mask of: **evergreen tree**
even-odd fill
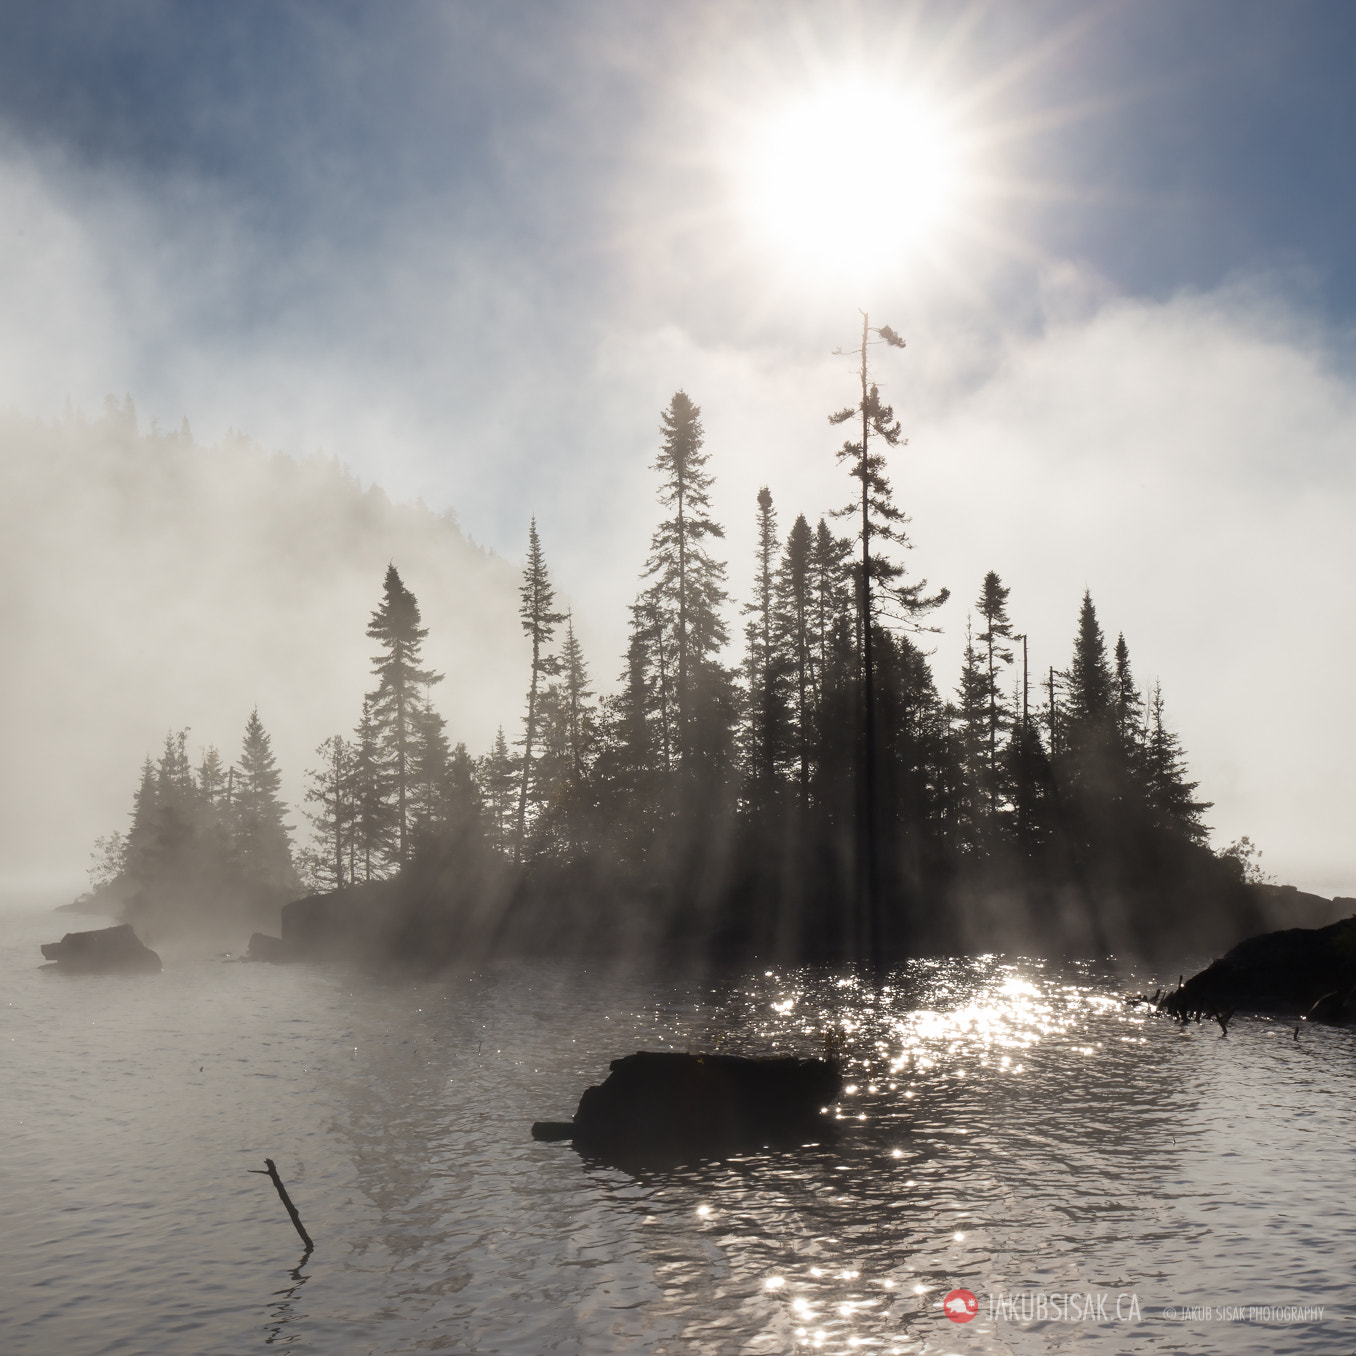
[[[835,537],[822,517],[817,524],[811,557],[816,673],[816,688],[822,697],[824,678],[828,671],[836,626],[845,618],[851,618],[853,600],[848,564],[852,549],[851,540]]]
[[[990,689],[985,656],[975,645],[971,620],[967,618],[966,639],[956,703],[953,754],[955,758],[954,786],[951,799],[952,825],[955,845],[964,852],[976,852],[985,841],[993,803],[989,790],[988,738]]]
[[[1113,682],[1107,659],[1105,641],[1089,591],[1085,590],[1080,610],[1078,629],[1072,662],[1068,672],[1067,689],[1067,708],[1070,719],[1076,722],[1101,721],[1111,709],[1113,697]]]
[[[285,809],[278,797],[281,781],[268,736],[255,707],[247,722],[239,761],[235,809],[236,821],[235,848],[241,874],[248,885],[272,890],[291,888],[295,880],[288,827],[284,822]]]
[[[997,665],[1012,663],[1012,651],[1003,647],[1002,642],[1013,635],[1006,607],[1010,589],[1002,585],[999,575],[990,570],[985,577],[975,609],[986,624],[977,639],[985,646],[986,664],[986,722],[985,741],[987,750],[989,807],[992,814],[997,811],[1001,785],[998,747],[1000,734],[1012,725],[1012,717],[1002,694]]]
[[[1205,843],[1209,831],[1201,819],[1212,803],[1194,799],[1199,783],[1188,780],[1184,754],[1178,737],[1165,726],[1164,705],[1160,687],[1156,681],[1148,704],[1148,728],[1144,751],[1145,778],[1151,810],[1158,826],[1172,831],[1200,844]]]
[[[1113,686],[1114,716],[1119,747],[1127,768],[1133,772],[1138,759],[1144,704],[1134,683],[1128,650],[1123,633],[1118,635],[1114,653],[1115,670]]]
[[[720,758],[724,732],[709,727],[728,718],[726,679],[715,658],[728,638],[719,612],[727,597],[724,587],[725,566],[711,558],[704,542],[724,536],[723,528],[709,516],[711,486],[699,409],[683,391],[678,391],[661,417],[662,444],[654,466],[661,476],[659,500],[671,515],[661,522],[653,535],[646,575],[656,581],[655,613],[660,630],[655,643],[663,651],[665,631],[672,625],[672,655],[675,720],[672,735],[679,764],[690,763],[702,748]]]
[[[354,746],[341,736],[334,734],[317,746],[318,767],[307,771],[306,803],[316,808],[305,811],[313,831],[314,845],[302,855],[313,884],[322,889],[342,889],[346,882],[346,864],[349,869],[348,883],[352,883],[353,796]]]
[[[394,835],[395,819],[390,792],[391,776],[380,742],[380,735],[372,707],[372,698],[364,698],[362,714],[354,733],[351,781],[352,831],[350,838],[349,881],[380,879],[388,862],[397,859]]]
[[[383,603],[372,615],[366,634],[382,645],[382,653],[373,658],[373,671],[379,680],[377,688],[369,695],[372,716],[384,756],[389,761],[398,864],[403,865],[408,860],[410,795],[417,719],[424,706],[421,695],[428,686],[441,681],[442,675],[421,668],[421,646],[427,635],[415,596],[405,587],[393,563],[385,574]]]
[[[425,701],[414,716],[414,739],[411,770],[410,805],[411,823],[418,833],[425,835],[448,822],[449,800],[449,766],[451,753],[444,718]]]
[[[777,798],[778,766],[786,751],[788,716],[786,704],[787,666],[781,640],[777,603],[776,559],[778,544],[775,512],[769,490],[765,485],[758,493],[755,599],[743,609],[752,618],[746,627],[747,656],[746,665],[748,697],[746,751],[752,805],[766,808]]]
[[[858,572],[860,646],[863,710],[859,830],[859,900],[861,943],[875,964],[882,958],[883,923],[877,889],[876,734],[873,647],[878,604],[886,597],[897,610],[890,615],[912,621],[944,602],[949,593],[944,589],[928,597],[925,580],[902,584],[903,568],[872,543],[906,545],[904,513],[895,506],[883,454],[871,451],[872,435],[889,447],[900,445],[901,429],[891,408],[881,401],[877,385],[869,380],[868,348],[879,341],[902,350],[904,342],[888,325],[873,330],[863,312],[859,375],[861,394],[858,406],[844,408],[829,417],[835,426],[861,415],[861,441],[845,441],[836,457],[860,483],[859,503],[849,503],[836,516],[860,515],[857,538],[862,550]]]
[[[200,799],[209,806],[215,806],[225,797],[226,772],[218,750],[215,746],[208,746],[203,753],[197,773],[197,788]]]
[[[525,727],[515,842],[515,857],[521,859],[524,849],[529,791],[532,778],[533,743],[537,733],[539,685],[543,677],[552,676],[559,671],[559,658],[545,653],[557,626],[564,618],[564,614],[554,611],[554,592],[545,563],[533,516],[530,526],[528,557],[520,590],[520,620],[532,646],[531,671]]]
[[[155,763],[148,754],[143,763],[140,784],[133,797],[132,822],[126,837],[123,865],[123,872],[136,887],[143,884],[152,876],[158,803]]]
[[[812,739],[815,645],[813,614],[815,606],[814,561],[814,540],[804,514],[797,517],[788,536],[777,579],[778,632],[783,641],[791,686],[793,741],[792,755],[802,809],[808,806]]]
[[[505,852],[510,850],[514,803],[518,781],[516,761],[510,751],[502,726],[500,726],[490,753],[480,760],[477,779],[483,790],[491,837],[496,847]]]

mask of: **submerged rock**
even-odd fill
[[[1356,915],[1343,921],[1315,929],[1294,928],[1248,938],[1162,999],[1157,1008],[1182,1019],[1243,1011],[1307,1013],[1313,1020],[1346,1021],[1356,1016]]]
[[[140,941],[129,923],[92,931],[67,933],[59,942],[41,945],[42,954],[60,970],[77,973],[158,973],[162,968],[159,956]]]
[[[572,1122],[539,1122],[533,1125],[534,1139],[572,1139],[579,1151],[624,1164],[674,1162],[771,1145],[796,1145],[833,1135],[833,1124],[823,1113],[842,1091],[840,1070],[827,1060],[786,1057],[752,1058],[728,1055],[667,1052],[640,1052],[612,1062],[606,1082],[585,1090]]]
[[[304,959],[295,945],[280,938],[256,932],[251,935],[244,959],[248,961],[276,963],[290,963]]]

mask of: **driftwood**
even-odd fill
[[[246,1170],[259,1175],[269,1175],[308,1253],[315,1247],[303,1225],[298,1212],[291,1199],[277,1171],[274,1161],[270,1158],[265,1158],[266,1170]]]

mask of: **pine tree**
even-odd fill
[[[1002,585],[999,575],[992,570],[986,574],[975,609],[986,624],[977,639],[986,649],[986,721],[985,742],[987,747],[989,808],[992,814],[997,811],[1001,785],[998,745],[1000,733],[1011,726],[1012,718],[1001,690],[997,665],[1012,663],[1013,652],[1000,643],[1013,635],[1006,607],[1010,589]]]
[[[967,618],[966,639],[956,705],[953,755],[955,759],[954,784],[951,800],[953,832],[956,846],[965,851],[976,851],[985,840],[993,803],[989,790],[987,746],[990,689],[984,655],[975,646],[971,620]]]
[[[366,634],[382,645],[382,653],[373,658],[373,671],[379,680],[377,688],[369,695],[373,719],[385,757],[389,760],[398,864],[403,866],[408,859],[410,793],[417,718],[424,706],[422,694],[428,686],[441,681],[442,675],[421,668],[421,647],[428,631],[422,627],[417,598],[405,587],[393,563],[385,574],[383,603],[372,615]]]
[[[830,657],[834,644],[835,629],[843,619],[852,617],[853,595],[848,563],[852,550],[851,540],[835,537],[822,517],[817,524],[811,557],[816,687],[817,700],[822,700],[825,678],[829,671]]]
[[[477,779],[483,790],[491,837],[497,847],[506,853],[510,850],[514,803],[518,781],[517,763],[511,753],[502,726],[498,730],[490,753],[479,761]]]
[[[1184,754],[1178,737],[1165,726],[1164,705],[1160,685],[1156,682],[1149,700],[1147,733],[1143,758],[1149,803],[1156,822],[1160,827],[1173,831],[1196,843],[1205,843],[1209,831],[1202,821],[1202,817],[1212,804],[1194,799],[1199,783],[1188,780]]]
[[[348,882],[352,883],[353,792],[354,748],[343,736],[333,735],[317,746],[318,767],[307,772],[306,802],[316,808],[305,812],[312,828],[315,845],[302,855],[314,884],[323,889],[342,889],[346,882],[345,866],[349,866]]]
[[[661,474],[659,501],[672,515],[661,522],[653,535],[646,576],[656,579],[655,613],[662,629],[656,640],[666,665],[669,656],[663,655],[664,631],[672,625],[672,655],[675,719],[672,734],[678,765],[690,765],[702,749],[719,757],[724,732],[709,727],[725,718],[722,708],[727,696],[716,656],[728,639],[719,610],[725,602],[724,565],[714,560],[703,543],[712,538],[724,538],[723,528],[709,516],[711,477],[705,468],[709,456],[702,450],[704,437],[699,408],[680,390],[660,417],[663,442],[653,468]]]
[[[1122,757],[1128,770],[1134,772],[1138,760],[1144,704],[1134,682],[1128,649],[1123,633],[1118,635],[1114,653],[1115,670],[1113,685],[1114,718],[1118,742]]]
[[[395,818],[391,801],[389,769],[381,747],[378,727],[372,711],[372,699],[364,698],[362,714],[354,733],[351,781],[351,796],[353,824],[350,840],[349,881],[355,884],[360,877],[365,881],[381,877],[388,862],[396,858],[394,838]]]
[[[123,872],[135,886],[143,885],[153,874],[154,847],[158,805],[156,771],[154,762],[148,754],[143,763],[140,784],[134,795],[131,816],[132,823],[127,834],[124,852]]]
[[[787,666],[781,640],[777,603],[776,559],[778,544],[775,512],[769,490],[765,485],[758,493],[755,599],[743,611],[752,618],[746,627],[748,716],[746,743],[751,800],[755,806],[769,807],[776,799],[779,763],[784,756],[787,738],[788,713],[786,707]]]
[[[803,514],[797,517],[788,536],[777,579],[777,621],[779,633],[784,643],[791,687],[793,736],[793,759],[802,810],[808,805],[809,797],[812,735],[815,647],[813,616],[815,604],[814,569],[814,541],[807,521]]]
[[[197,789],[201,800],[209,806],[216,806],[225,795],[226,773],[219,752],[215,746],[208,746],[203,753],[197,773]]]
[[[520,589],[520,616],[523,629],[531,641],[532,653],[515,842],[515,857],[521,860],[524,850],[529,792],[532,778],[533,745],[537,734],[539,685],[543,677],[552,676],[559,671],[559,658],[545,653],[557,626],[564,618],[564,614],[554,611],[554,589],[551,585],[533,516],[530,526],[528,556]]]
[[[278,797],[281,781],[268,736],[255,707],[247,721],[239,760],[235,808],[236,822],[235,849],[242,876],[248,885],[272,890],[289,888],[295,881],[288,827],[284,822],[285,808]]]
[[[861,806],[859,821],[859,906],[863,944],[875,965],[883,958],[883,924],[877,887],[877,739],[874,690],[873,635],[879,600],[886,596],[898,611],[892,615],[913,621],[947,600],[948,591],[927,596],[925,579],[905,586],[901,581],[905,571],[878,548],[872,551],[872,540],[906,546],[904,513],[895,506],[883,454],[871,452],[872,435],[889,447],[900,445],[902,430],[891,409],[881,401],[877,384],[870,382],[867,351],[875,342],[902,349],[905,343],[888,325],[873,330],[864,311],[859,374],[861,394],[858,406],[844,408],[829,417],[834,426],[861,415],[860,442],[845,441],[837,454],[838,463],[849,465],[849,474],[860,481],[860,500],[838,511],[836,516],[860,516],[858,534],[861,552],[858,574],[861,671],[863,694],[862,759],[859,779]]]
[[[411,823],[416,833],[426,836],[448,822],[449,763],[451,754],[444,718],[425,701],[414,716],[414,737],[411,766],[410,807]]]
[[[1098,721],[1104,718],[1111,708],[1113,697],[1113,682],[1107,659],[1105,642],[1089,591],[1085,591],[1080,610],[1079,623],[1072,662],[1067,675],[1067,710],[1069,718],[1076,722]]]

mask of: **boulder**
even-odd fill
[[[830,1137],[835,1129],[824,1111],[842,1092],[842,1076],[836,1065],[825,1060],[784,1057],[750,1058],[730,1055],[665,1052],[640,1052],[612,1062],[607,1080],[584,1091],[572,1122],[538,1122],[532,1127],[535,1139],[571,1139],[581,1152],[621,1164],[654,1166],[769,1146],[790,1146]]]
[[[1238,1011],[1313,1013],[1315,1020],[1346,1020],[1350,1009],[1347,999],[1356,985],[1356,916],[1325,927],[1312,929],[1296,928],[1264,934],[1245,940],[1162,999],[1157,1008],[1180,1018]]]
[[[280,938],[256,932],[250,936],[245,960],[254,962],[287,963],[298,961],[303,958],[294,945]]]
[[[62,971],[77,973],[155,973],[162,969],[159,956],[140,941],[129,923],[92,931],[68,933],[58,942],[40,946],[44,957]]]

